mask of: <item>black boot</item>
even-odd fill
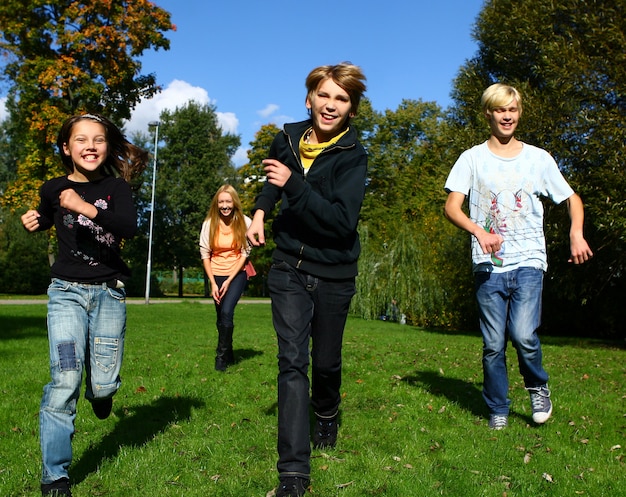
[[[218,326],[218,343],[216,351],[215,365],[215,369],[219,371],[225,371],[230,365],[234,364],[234,357],[232,345],[233,327]]]

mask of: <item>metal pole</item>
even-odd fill
[[[152,243],[153,233],[154,215],[155,193],[157,162],[157,147],[160,122],[156,121],[147,124],[151,127],[156,127],[154,143],[154,157],[152,181],[151,203],[149,231],[148,252],[146,272],[145,304],[149,304],[151,271],[152,253]]]

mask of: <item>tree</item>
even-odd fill
[[[475,34],[479,47],[477,55],[463,67],[455,83],[455,118],[458,133],[466,142],[487,130],[479,112],[478,100],[485,87],[498,80],[518,86],[524,96],[524,112],[518,134],[523,140],[546,148],[554,157],[573,187],[582,197],[586,207],[586,236],[596,255],[587,266],[573,268],[567,262],[569,224],[565,207],[547,204],[546,221],[550,267],[544,301],[548,328],[567,332],[624,333],[626,288],[626,204],[623,193],[626,189],[626,172],[622,157],[626,134],[626,55],[624,49],[624,36],[626,32],[626,3],[622,0],[535,0],[524,2],[499,0],[487,2],[478,19]]]
[[[233,183],[236,176],[231,160],[240,143],[240,137],[228,133],[224,134],[219,126],[214,106],[202,105],[192,101],[173,111],[163,111],[160,116],[159,138],[161,144],[158,152],[157,181],[153,237],[153,253],[155,266],[174,269],[178,272],[179,296],[182,296],[183,268],[200,266],[198,243],[200,229],[217,188],[225,182]],[[142,216],[149,217],[149,212],[145,211]],[[141,225],[148,226],[148,221],[144,220]]]
[[[368,185],[361,215],[361,236],[363,247],[357,284],[357,295],[353,302],[353,310],[365,318],[376,318],[394,297],[398,300],[402,311],[411,323],[424,326],[457,327],[467,323],[467,316],[472,316],[471,301],[467,300],[469,268],[464,250],[467,244],[442,217],[442,207],[445,200],[443,185],[453,159],[449,150],[450,134],[442,110],[433,102],[404,100],[395,111],[387,110],[383,113],[366,112],[356,120],[357,129],[365,129],[362,140],[369,153]],[[364,126],[360,121],[365,118]]]
[[[141,98],[149,98],[159,90],[154,74],[142,75],[138,58],[146,49],[169,49],[169,42],[163,33],[176,28],[171,23],[169,14],[148,0],[81,2],[54,0],[48,2],[5,0],[0,4],[0,47],[6,59],[1,71],[12,84],[9,93],[11,119],[19,124],[9,138],[20,145],[20,155],[17,159],[17,180],[8,187],[2,200],[7,206],[34,205],[39,185],[44,181],[62,173],[61,163],[54,154],[56,135],[63,121],[72,114],[83,112],[98,112],[108,115],[119,124],[127,117]]]

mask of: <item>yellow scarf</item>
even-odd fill
[[[306,138],[311,132],[312,128],[309,128],[302,136],[299,142],[299,151],[305,174],[307,174],[316,157],[326,148],[335,143],[344,135],[346,134],[349,128],[337,135],[327,142],[316,144],[312,144],[306,143]]]

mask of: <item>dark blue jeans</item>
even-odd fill
[[[268,286],[272,302],[273,323],[278,337],[278,451],[279,459],[277,465],[279,476],[295,476],[310,477],[310,445],[309,408],[311,404],[315,413],[324,417],[334,416],[339,411],[342,359],[341,355],[343,334],[351,300],[355,292],[355,279],[339,280],[327,280],[315,277],[298,270],[284,262],[278,262],[271,267],[268,277]],[[310,383],[308,375],[310,341],[312,369]]]
[[[234,314],[235,308],[245,288],[247,281],[247,277],[245,271],[241,271],[231,282],[227,292],[222,299],[220,304],[215,302],[216,313],[217,317],[216,325],[219,330],[220,326],[233,328],[234,324]],[[229,277],[225,276],[219,276],[215,275],[216,284],[220,285]]]

